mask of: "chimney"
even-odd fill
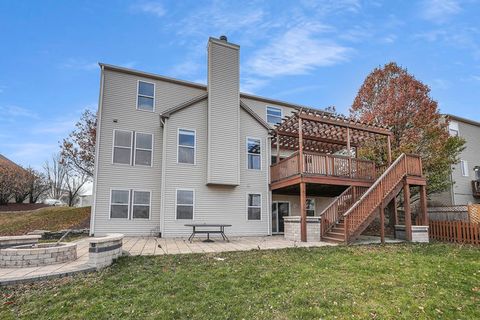
[[[208,42],[208,143],[208,153],[207,184],[229,185],[234,186],[239,185],[240,181],[240,141],[239,124],[240,120],[239,95],[239,46],[228,42],[226,36],[222,36],[218,39],[214,38],[210,38]]]

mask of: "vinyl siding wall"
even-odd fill
[[[104,70],[104,87],[99,146],[97,161],[99,161],[95,188],[96,196],[94,212],[94,235],[101,235],[114,232],[119,232],[128,235],[149,235],[158,234],[160,225],[161,166],[162,160],[162,134],[159,113],[164,110],[201,94],[202,90],[150,79],[108,70]],[[147,167],[112,164],[113,129],[134,131],[153,134],[153,167]],[[139,189],[151,191],[151,197],[150,220],[144,220],[110,219],[110,189]],[[155,83],[155,112],[136,110],[137,86],[138,80]],[[116,119],[117,123],[112,122]]]
[[[217,40],[210,40],[208,46],[208,125],[208,157],[207,178],[209,183],[216,184],[239,185],[239,172],[240,166],[238,154],[239,148],[239,114],[240,110],[239,105],[239,49],[223,43]]]
[[[207,185],[207,102],[203,101],[175,113],[167,120],[166,129],[166,169],[164,199],[163,235],[167,237],[178,236],[188,236],[191,232],[191,227],[185,227],[184,224],[193,223],[224,223],[234,225],[226,230],[228,235],[267,235],[269,231],[270,212],[268,202],[268,187],[267,182],[268,170],[266,164],[267,155],[265,147],[267,138],[267,130],[242,109],[240,113],[241,128],[239,142],[241,151],[239,156],[241,177],[240,185],[236,187]],[[176,158],[177,152],[176,148],[177,132],[179,128],[183,128],[196,130],[196,165],[177,164]],[[175,196],[176,189],[195,189],[194,220],[176,220]],[[247,136],[257,137],[262,139],[262,171],[257,171],[246,170],[246,149],[245,142]],[[247,192],[262,193],[262,221],[247,221]]]
[[[480,166],[480,127],[470,124],[455,120],[451,120],[458,123],[459,127],[459,136],[464,138],[466,141],[465,149],[460,156],[460,160],[466,160],[468,163],[468,177],[462,176],[461,163],[455,165],[452,172],[452,177],[455,182],[453,186],[454,198],[455,205],[464,205],[470,203],[480,203],[480,199],[477,199],[472,196],[472,190],[471,181],[475,179],[475,173],[473,170],[475,166]]]

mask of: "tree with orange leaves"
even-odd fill
[[[391,140],[393,156],[397,157],[402,153],[413,153],[422,156],[424,172],[427,178],[427,189],[430,194],[442,191],[451,186],[449,177],[451,166],[459,161],[459,154],[464,148],[465,141],[461,138],[449,136],[446,123],[440,115],[437,102],[430,97],[430,88],[394,62],[390,62],[382,67],[374,69],[366,78],[357,95],[350,110],[351,116],[359,120],[388,126],[394,135]],[[359,151],[359,156],[374,160],[378,163],[386,163],[386,157],[385,142],[373,141]]]

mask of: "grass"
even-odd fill
[[[147,257],[123,257],[115,264],[102,272],[3,290],[3,304],[0,308],[0,319],[293,319],[345,318],[366,319],[480,319],[480,250],[474,247],[445,244],[417,245],[403,244],[382,246],[329,247],[310,249],[292,249],[227,253],[212,255],[195,254]]]
[[[11,235],[22,235],[34,230],[43,229],[41,230],[57,231],[83,225],[90,215],[90,207],[77,208],[63,207],[49,207],[40,209],[32,211],[28,211],[9,213],[0,213],[0,236]]]

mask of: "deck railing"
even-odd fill
[[[368,188],[366,187],[350,186],[341,194],[326,208],[323,211],[320,215],[321,217],[321,237],[323,237],[327,232],[331,230],[333,226],[337,223],[345,212],[365,193]]]
[[[393,191],[396,187],[406,175],[415,176],[422,176],[422,168],[421,159],[419,156],[402,154],[392,164],[375,182],[352,207],[348,209],[344,215],[345,219],[345,240],[347,243],[350,239],[359,228],[378,207],[388,194]]]
[[[373,181],[377,177],[375,163],[371,161],[337,155],[322,154],[309,152],[304,152],[303,161],[304,174],[315,175],[329,176],[345,178],[358,179]],[[271,181],[274,182],[293,176],[300,173],[299,162],[299,153],[295,152],[290,156],[271,166]]]

